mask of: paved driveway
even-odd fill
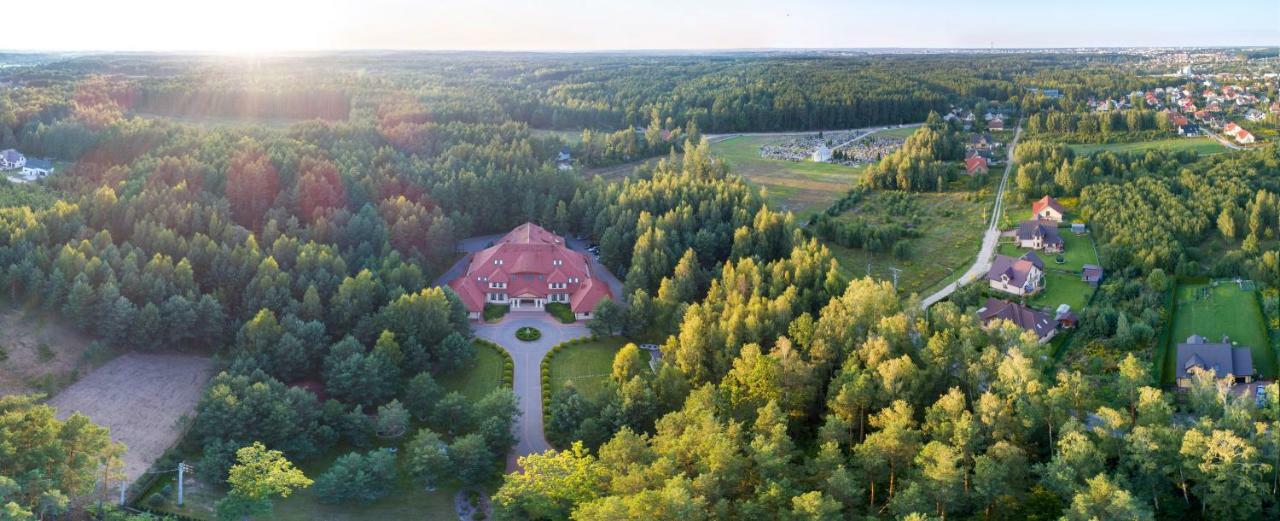
[[[517,444],[508,459],[507,471],[517,470],[516,461],[517,457],[550,449],[543,430],[543,418],[541,406],[540,369],[541,361],[554,345],[573,339],[591,335],[584,323],[562,324],[543,311],[514,311],[508,313],[501,322],[494,324],[473,322],[473,329],[477,337],[493,342],[501,346],[511,355],[514,365],[514,376],[513,389],[521,414],[516,427]],[[539,340],[531,342],[519,341],[515,336],[515,330],[525,326],[533,326],[543,333]]]

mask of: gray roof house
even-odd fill
[[[1186,342],[1177,345],[1176,356],[1176,374],[1178,387],[1190,387],[1191,378],[1197,370],[1204,371],[1212,370],[1220,378],[1231,375],[1239,382],[1247,383],[1253,380],[1254,370],[1250,347],[1232,345],[1226,335],[1217,343],[1209,343],[1205,337],[1193,334]]]
[[[1058,230],[1056,221],[1037,219],[1020,222],[1018,228],[1015,233],[1019,246],[1049,252],[1061,252],[1064,248],[1064,242]]]
[[[978,310],[978,315],[984,326],[989,325],[993,321],[1002,319],[1011,322],[1024,330],[1034,332],[1041,342],[1051,339],[1056,332],[1057,323],[1046,313],[1030,308],[1018,303],[1001,300],[989,297],[984,307]]]
[[[1021,257],[1015,258],[1003,255],[997,255],[986,277],[992,288],[1016,295],[1027,295],[1035,293],[1040,289],[1043,278],[1044,262],[1032,252],[1028,252]]]

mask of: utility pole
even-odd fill
[[[186,466],[184,462],[179,462],[177,470],[177,479],[178,483],[177,492],[177,505],[182,508],[183,505],[184,483],[184,472]]]
[[[892,272],[893,278],[893,287],[896,292],[898,282],[899,274],[902,270],[898,268],[894,267],[887,268]]]
[[[122,479],[120,483],[120,489],[119,504],[122,508],[125,504],[126,480]]]

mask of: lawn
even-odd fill
[[[801,219],[807,219],[811,214],[823,210],[846,192],[861,175],[865,167],[850,167],[832,163],[802,162],[760,158],[760,146],[788,140],[788,136],[736,136],[711,144],[711,151],[729,163],[732,172],[742,176],[755,185],[765,188],[768,202],[773,209],[792,211]]]
[[[1240,290],[1234,283],[1220,283],[1216,287],[1206,284],[1184,284],[1179,286],[1175,296],[1177,300],[1169,351],[1173,352],[1177,345],[1195,333],[1215,341],[1226,335],[1235,343],[1252,348],[1255,367],[1262,377],[1276,377],[1276,359],[1269,342],[1262,313],[1253,292]],[[1197,289],[1211,287],[1210,299],[1196,300]],[[1174,356],[1166,356],[1166,381],[1171,379]]]
[[[471,401],[478,401],[498,387],[502,381],[504,357],[492,347],[486,344],[476,343],[475,348],[475,365],[468,371],[440,375],[436,379],[440,386],[447,391],[458,391]]]
[[[1085,264],[1099,264],[1096,251],[1089,235],[1077,235],[1064,228],[1059,230],[1065,243],[1064,264],[1057,264],[1055,260],[1058,254],[1035,252],[1045,263],[1047,271],[1067,271],[1075,274],[1079,273]],[[1031,250],[1022,248],[1011,242],[1004,242],[999,245],[998,253],[1013,257],[1018,257]]]
[[[1152,149],[1179,150],[1187,150],[1202,155],[1207,155],[1226,152],[1226,148],[1213,139],[1206,137],[1198,137],[1190,138],[1179,137],[1165,139],[1127,143],[1099,144],[1072,144],[1068,146],[1078,154],[1087,155],[1102,151],[1109,151],[1119,153],[1141,151]]]
[[[888,252],[872,253],[862,249],[852,249],[829,243],[827,244],[839,262],[844,275],[855,277],[871,276],[880,280],[893,280],[891,268],[900,268],[899,289],[905,294],[916,293],[925,294],[927,289],[944,284],[957,276],[971,265],[980,247],[995,190],[989,187],[981,192],[956,191],[912,194],[914,209],[921,237],[908,239],[909,256],[905,259],[898,259]],[[884,192],[875,192],[844,216],[856,213],[874,214],[883,211],[878,206]]]
[[[608,389],[606,385],[609,379],[615,352],[629,341],[620,337],[610,337],[568,346],[550,356],[548,363],[550,369],[551,387],[553,391],[562,388],[566,381],[572,381],[575,388],[587,398],[597,401],[605,397]]]
[[[1047,311],[1052,314],[1061,304],[1068,304],[1071,310],[1078,312],[1085,307],[1094,289],[1091,285],[1082,281],[1079,275],[1053,271],[1047,271],[1045,275],[1045,288],[1029,300],[1030,305]]]

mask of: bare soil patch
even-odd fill
[[[94,364],[93,356],[87,356],[92,339],[43,315],[0,304],[0,395],[53,391],[73,381],[81,374],[90,371]]]
[[[91,372],[53,397],[48,403],[56,408],[59,418],[66,418],[76,411],[86,415],[96,423],[109,428],[113,440],[124,444],[128,449],[123,458],[125,473],[131,483],[144,473],[152,463],[177,441],[184,432],[186,422],[180,421],[192,412],[210,375],[211,361],[207,358],[185,355],[128,353]]]

